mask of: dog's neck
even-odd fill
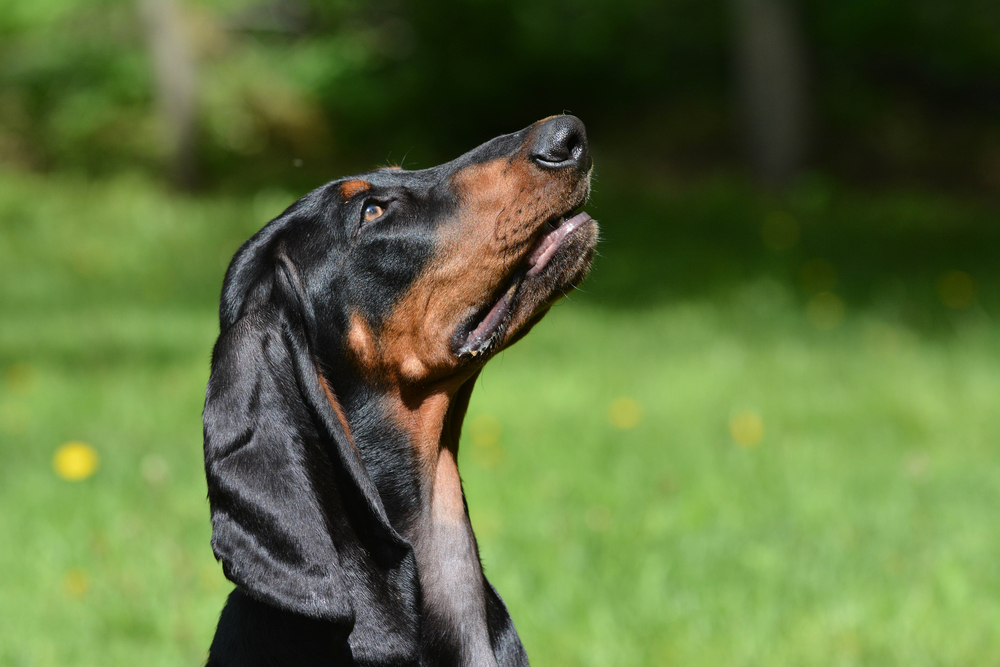
[[[476,542],[466,508],[458,467],[458,450],[461,428],[476,377],[472,377],[459,387],[408,393],[397,390],[381,393],[377,401],[371,401],[368,392],[364,400],[350,401],[366,414],[345,413],[355,442],[384,501],[389,518],[395,528],[412,544],[420,576],[425,615],[424,632],[430,635],[428,643],[445,652],[454,664],[483,665],[495,664],[488,634],[485,583]],[[400,488],[400,468],[407,468],[410,488]],[[372,404],[380,406],[380,415],[371,413]]]

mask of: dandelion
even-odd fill
[[[57,451],[53,458],[53,467],[57,475],[64,479],[71,481],[77,481],[85,479],[93,474],[98,466],[99,458],[95,449],[86,443],[75,441],[64,443]]]
[[[799,277],[803,287],[809,292],[813,293],[830,291],[835,287],[838,281],[837,271],[833,264],[823,258],[816,258],[805,262],[800,269]]]
[[[502,429],[500,422],[494,416],[487,414],[480,414],[468,421],[468,430],[473,446],[473,456],[476,463],[488,469],[492,469],[499,463],[503,456],[503,450],[500,444]]]
[[[756,446],[761,442],[764,436],[764,425],[762,419],[756,412],[749,410],[744,410],[737,413],[730,419],[729,428],[732,439],[739,445],[746,448],[750,448]]]
[[[948,271],[940,277],[937,284],[937,294],[942,303],[948,308],[957,309],[965,308],[971,305],[976,297],[976,285],[971,275],[962,271]]]
[[[628,397],[620,397],[612,402],[609,408],[608,414],[608,418],[611,424],[618,429],[627,430],[634,428],[639,424],[642,418],[642,407],[635,399]]]
[[[81,598],[89,590],[90,584],[90,578],[88,573],[83,567],[77,567],[69,569],[64,575],[62,582],[63,591],[70,597],[75,598]]]
[[[830,292],[820,292],[812,297],[808,303],[806,312],[807,320],[816,328],[822,330],[831,330],[837,327],[843,319],[845,310],[843,301],[836,295]]]
[[[761,224],[761,236],[764,243],[769,249],[777,251],[787,250],[793,247],[798,243],[800,236],[799,224],[789,213],[778,211],[767,215]]]

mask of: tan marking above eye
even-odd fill
[[[343,201],[349,199],[359,193],[369,190],[371,187],[370,183],[362,180],[351,180],[341,184],[339,188]]]
[[[363,212],[363,220],[366,222],[370,222],[382,216],[384,212],[383,208],[379,205],[375,204],[367,204]]]

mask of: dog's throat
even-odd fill
[[[451,644],[458,655],[457,665],[495,665],[495,658],[490,645],[486,611],[484,580],[475,539],[465,508],[457,465],[453,451],[444,447],[436,465],[429,507],[412,539],[419,572],[427,624],[424,631],[434,635],[431,642],[437,646]]]
[[[418,401],[391,399],[390,419],[396,422],[409,441],[419,487],[419,505],[410,509],[405,524],[397,527],[412,546],[418,570],[424,608],[423,645],[430,647],[450,647],[456,665],[496,665],[489,638],[485,585],[476,542],[466,509],[457,461],[459,431],[474,379],[454,395],[442,392],[423,397]],[[436,657],[428,655],[429,662],[438,662]]]

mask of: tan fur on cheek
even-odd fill
[[[410,317],[400,317],[399,311],[390,326],[383,328],[377,339],[362,316],[356,312],[351,314],[347,340],[347,346],[357,368],[365,377],[382,383],[405,382],[417,384],[426,379],[430,373],[428,363],[434,360],[432,341],[417,340],[412,331],[420,331],[421,322],[414,312]],[[417,350],[429,358],[424,360]]]
[[[417,382],[426,376],[428,372],[428,368],[420,359],[415,356],[409,356],[403,360],[401,364],[400,373],[403,378],[412,382]]]
[[[350,324],[347,339],[349,351],[353,354],[358,366],[363,370],[370,371],[375,370],[377,356],[377,352],[374,340],[368,325],[358,313],[352,313],[350,317]]]

